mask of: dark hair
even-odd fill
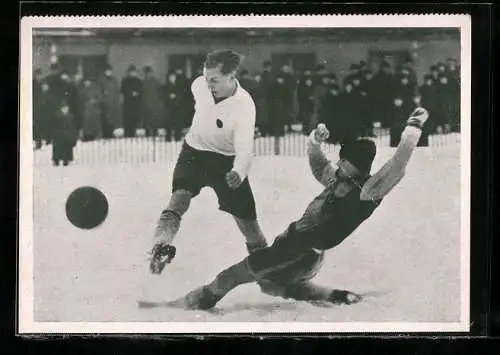
[[[352,164],[359,170],[361,174],[366,176],[370,174],[372,164],[376,154],[376,145],[372,140],[366,139],[358,139],[344,143],[341,148],[339,154],[340,159],[344,159],[348,161]]]
[[[206,60],[204,64],[205,68],[210,69],[221,66],[220,70],[222,74],[226,75],[237,71],[243,60],[243,56],[235,52],[228,50],[223,50],[219,51],[215,51],[208,54]]]
[[[152,67],[150,66],[145,66],[144,69],[144,73],[147,74],[152,73],[153,71]]]
[[[136,71],[136,66],[134,65],[130,65],[128,68],[127,72],[129,73],[133,71]]]

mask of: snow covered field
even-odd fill
[[[91,166],[74,164],[67,167],[34,166],[34,320],[44,322],[188,322],[192,321],[237,322],[249,321],[266,322],[460,322],[460,191],[460,144],[441,147],[418,148],[411,161],[404,179],[369,220],[341,245],[327,253],[324,266],[315,281],[329,286],[374,294],[358,305],[321,308],[305,303],[279,299],[261,293],[256,285],[247,285],[237,288],[222,300],[214,312],[186,311],[175,309],[138,309],[138,299],[158,301],[173,299],[210,280],[224,268],[244,258],[246,254],[243,237],[230,216],[217,210],[217,200],[212,190],[205,190],[194,200],[182,223],[181,230],[176,239],[177,256],[160,276],[149,275],[147,258],[153,228],[160,212],[168,201],[174,163],[115,164]],[[311,175],[306,157],[261,156],[256,158],[250,177],[254,191],[261,225],[270,241],[294,219],[300,216],[308,203],[322,188]],[[84,184],[100,188],[108,197],[110,212],[106,221],[98,228],[88,231],[76,229],[65,218],[65,201],[71,191]],[[373,169],[378,168],[394,151],[389,148],[380,148]],[[50,160],[47,148],[35,154],[35,161]]]

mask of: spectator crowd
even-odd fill
[[[408,116],[414,108],[419,105],[428,109],[430,116],[419,145],[428,145],[428,135],[437,133],[458,132],[460,128],[460,70],[456,59],[449,58],[444,62],[439,62],[432,66],[420,85],[410,60],[394,69],[384,61],[374,69],[363,61],[351,64],[349,73],[341,80],[322,65],[297,73],[287,64],[279,70],[273,70],[273,64],[269,61],[264,62],[261,72],[253,74],[244,69],[238,74],[240,84],[253,96],[257,109],[256,134],[262,136],[283,136],[298,124],[302,133],[307,134],[319,123],[325,123],[331,132],[330,143],[337,144],[349,139],[362,136],[374,136],[377,128],[389,129],[392,146],[396,146]],[[49,75],[43,76],[41,70],[35,70],[33,80],[33,127],[35,147],[40,148],[44,142],[53,143],[53,162],[57,165],[61,162],[66,165],[73,160],[72,151],[78,140],[87,141],[119,137],[160,136],[168,140],[180,141],[185,131],[190,125],[193,112],[193,100],[190,89],[192,78],[187,77],[182,70],[168,72],[163,84],[157,77],[151,67],[147,66],[140,72],[133,64],[128,68],[126,76],[120,81],[115,77],[112,66],[108,66],[99,78],[83,77],[78,74],[70,75],[55,64],[51,64]]]

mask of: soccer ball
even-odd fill
[[[67,199],[65,209],[68,220],[75,226],[82,229],[92,229],[102,224],[108,215],[109,207],[107,198],[99,189],[89,186],[83,186],[74,190]]]

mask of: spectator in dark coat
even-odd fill
[[[269,114],[268,99],[265,94],[265,90],[264,86],[262,82],[262,77],[260,74],[255,76],[255,81],[256,85],[255,92],[256,118],[256,126],[261,136],[269,136],[271,133],[269,118]]]
[[[436,83],[436,94],[439,99],[436,104],[437,120],[437,127],[438,133],[449,133],[451,130],[451,123],[452,125],[454,111],[453,106],[453,95],[454,97],[453,89],[446,74],[441,75]]]
[[[141,79],[138,77],[137,68],[132,64],[128,69],[126,77],[121,81],[121,92],[123,96],[123,114],[124,132],[126,137],[134,137],[136,134],[136,130],[140,122],[143,88]]]
[[[81,131],[83,123],[83,101],[81,95],[82,88],[83,84],[83,76],[79,71],[73,75],[72,79],[73,93],[74,91],[73,103],[72,108],[70,105],[70,112],[74,115],[75,123],[75,127],[79,133]]]
[[[62,162],[65,167],[73,160],[73,150],[77,142],[77,132],[74,123],[74,118],[69,109],[69,105],[67,103],[63,103],[55,117],[53,123],[53,143],[52,160],[54,165],[57,166]]]
[[[295,93],[297,84],[296,79],[293,74],[292,68],[288,65],[284,65],[281,69],[280,74],[284,79],[285,92],[284,96],[285,104],[290,107],[290,112],[285,118],[285,131],[287,132],[291,130],[291,125],[293,124],[296,117],[297,116],[296,111],[297,110],[296,97]]]
[[[163,128],[164,110],[164,104],[161,95],[162,86],[158,79],[154,75],[153,69],[149,66],[146,66],[144,70],[142,105],[142,127],[145,128],[148,136],[155,136],[160,128]]]
[[[321,81],[315,86],[313,94],[313,100],[314,104],[313,113],[310,120],[307,132],[304,133],[308,134],[315,128],[319,122],[319,113],[321,110],[321,106],[323,102],[325,96],[328,91],[330,80],[329,76],[326,73],[321,79]]]
[[[265,91],[265,96],[269,92],[271,85],[272,87],[275,83],[275,79],[274,74],[272,68],[272,62],[270,61],[264,61],[261,76],[262,80],[261,80],[263,87],[262,87]]]
[[[340,141],[339,131],[341,134],[342,127],[340,127],[342,124],[342,119],[339,113],[342,108],[341,105],[340,91],[337,84],[330,84],[327,91],[322,99],[322,103],[318,110],[318,123],[324,123],[330,132],[330,136],[327,140],[328,143],[338,144]]]
[[[101,79],[100,83],[102,94],[102,119],[104,123],[103,132],[104,137],[108,137],[111,132],[119,128],[124,128],[120,102],[120,85],[118,79],[114,75],[112,66],[107,66]]]
[[[430,67],[430,73],[435,84],[439,79],[439,70],[437,65],[434,65]]]
[[[269,87],[268,96],[268,101],[270,116],[270,126],[273,135],[279,137],[284,135],[285,131],[285,125],[290,121],[290,117],[292,114],[293,107],[290,106],[288,98],[289,91],[286,85],[285,77],[279,73],[275,76],[275,82]]]
[[[324,77],[328,74],[327,71],[326,66],[323,64],[318,64],[315,69],[315,71],[313,77],[313,86],[316,90],[316,87],[322,84],[323,80]]]
[[[374,84],[374,77],[372,72],[368,70],[365,70],[361,79],[361,83],[359,88],[360,98],[360,117],[362,121],[363,136],[372,137],[374,136],[373,127],[374,122],[373,112],[378,109],[375,104],[375,100],[374,100],[376,88]]]
[[[33,108],[32,112],[33,120],[32,118],[33,126],[33,139],[35,143],[35,149],[40,149],[42,146],[42,139],[43,141],[42,132],[40,104],[40,99],[42,95],[42,73],[41,69],[36,69],[33,74],[32,89],[32,99],[33,103],[32,108]]]
[[[349,73],[344,79],[344,85],[350,83],[352,84],[353,83],[355,79],[359,79],[359,65],[357,64],[351,64],[350,66]],[[353,85],[353,89],[354,89],[356,85]]]
[[[192,81],[187,77],[185,72],[180,68],[175,69],[177,88],[177,94],[179,102],[179,107],[178,114],[179,118],[183,123],[183,128],[190,127],[194,112],[194,99],[191,90],[191,85]]]
[[[81,94],[83,111],[82,134],[82,141],[90,141],[102,138],[102,126],[101,122],[102,114],[102,92],[100,86],[89,78],[83,80],[83,87],[81,90]]]
[[[460,70],[458,64],[456,60],[452,58],[448,58],[447,61],[446,77],[447,77],[450,84],[450,123],[452,132],[460,132],[460,104],[461,100],[460,95],[461,91],[460,84]]]
[[[36,123],[39,136],[40,139],[48,144],[52,141],[51,125],[54,115],[55,111],[53,105],[54,103],[50,94],[49,90],[49,86],[44,82],[42,82],[36,106]]]
[[[395,85],[394,95],[393,99],[394,105],[391,125],[390,130],[390,143],[391,147],[396,147],[399,143],[402,131],[403,131],[406,124],[407,119],[411,113],[416,107],[416,98],[417,96],[416,87],[410,84],[408,76],[400,75],[398,81]]]
[[[62,102],[66,100],[67,86],[62,77],[64,76],[58,64],[53,62],[50,67],[50,73],[45,77],[44,82],[48,87],[46,112],[47,118],[47,124],[51,121],[59,111],[59,107],[61,106]],[[47,126],[49,133],[52,128],[50,124]]]
[[[167,74],[167,79],[163,89],[164,104],[165,112],[164,110],[165,120],[163,124],[166,131],[166,140],[170,142],[173,138],[176,141],[181,140],[182,132],[184,127],[185,121],[180,113],[181,109],[182,92],[177,80],[177,76],[175,72],[172,71]]]
[[[336,135],[336,140],[341,144],[346,141],[349,141],[360,137],[362,133],[362,121],[359,115],[359,108],[358,110],[359,101],[358,97],[354,90],[353,84],[347,81],[344,85],[344,89],[340,96],[339,102],[338,115],[335,119]]]
[[[447,72],[447,67],[445,63],[441,62],[440,61],[437,65],[438,73],[439,73],[439,77],[446,76]]]
[[[244,69],[240,71],[240,74],[238,80],[242,88],[246,90],[251,96],[255,103],[255,98],[256,94],[255,93],[257,85],[256,81],[251,77],[248,70]]]
[[[314,106],[314,90],[315,90],[313,78],[311,75],[304,75],[299,82],[297,89],[297,99],[299,108],[298,115],[298,120],[302,125],[302,131],[304,134],[308,134],[309,128],[309,124],[311,120],[313,114]]]
[[[418,82],[417,77],[415,71],[413,67],[413,64],[411,60],[407,60],[409,61],[406,61],[402,64],[400,73],[403,75],[408,77],[409,83],[410,86],[414,87],[418,85]]]
[[[373,103],[378,109],[373,111],[373,122],[381,122],[381,127],[385,128],[389,127],[393,111],[394,103],[394,93],[395,79],[390,66],[387,62],[382,62],[380,71],[374,75],[373,82],[373,86],[374,88],[372,93]]]
[[[433,134],[436,132],[437,124],[436,125],[437,107],[438,101],[436,84],[430,74],[424,76],[424,83],[419,89],[420,105],[428,111],[429,117],[425,124],[425,128],[429,134]]]
[[[62,101],[68,104],[69,109],[75,120],[75,125],[77,122],[77,118],[76,116],[79,108],[78,103],[79,98],[78,97],[78,93],[77,88],[67,71],[61,71],[62,89]]]
[[[50,65],[50,72],[47,76],[44,81],[49,87],[49,92],[54,103],[54,115],[58,108],[65,98],[65,90],[67,85],[62,78],[62,73],[58,64],[55,63]]]

